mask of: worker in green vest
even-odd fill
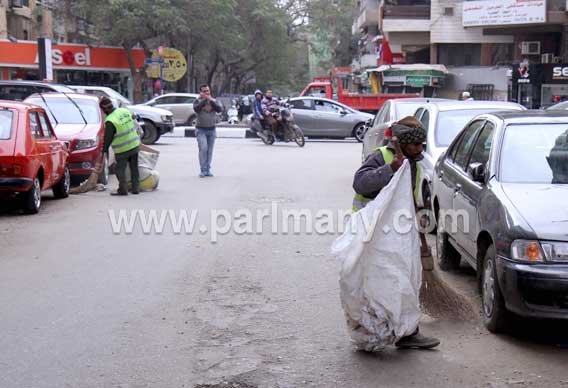
[[[124,196],[128,195],[128,183],[126,175],[126,167],[129,166],[130,170],[132,194],[139,194],[139,182],[138,159],[139,148],[141,143],[131,112],[125,108],[119,108],[115,109],[110,99],[106,97],[102,97],[100,101],[100,106],[102,110],[106,115],[105,123],[104,152],[107,153],[110,146],[112,147],[116,161],[116,175],[119,182],[119,186],[116,192],[112,192],[111,195],[115,195]]]
[[[412,178],[412,187],[416,197],[416,189],[420,173],[418,163],[423,157],[424,143],[426,139],[426,132],[422,125],[416,118],[409,116],[392,125],[393,138],[396,138],[397,143],[391,140],[386,146],[377,148],[375,152],[370,154],[355,174],[353,186],[356,193],[353,203],[353,211],[358,211],[364,207],[377,196],[382,189],[388,185],[394,175],[402,165],[406,159],[410,162]],[[440,342],[438,339],[421,335],[418,330],[411,335],[400,339],[395,346],[402,348],[417,348],[428,349],[438,346]],[[425,239],[420,249],[428,249]]]

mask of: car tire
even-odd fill
[[[358,142],[363,142],[365,134],[365,125],[364,123],[360,123],[355,126],[355,127],[352,134]]]
[[[191,127],[195,127],[197,120],[197,119],[196,115],[191,115],[188,119],[186,123],[186,125]]]
[[[36,176],[33,181],[32,186],[30,190],[24,194],[23,199],[23,211],[27,214],[35,214],[39,212],[41,205],[41,183],[38,176]]]
[[[63,176],[57,184],[52,187],[53,194],[55,198],[59,198],[60,199],[69,197],[69,191],[71,183],[71,177],[70,172],[68,166],[66,166],[64,172]]]
[[[461,255],[457,251],[450,243],[448,234],[444,230],[441,224],[442,223],[438,223],[436,234],[436,247],[439,266],[441,270],[445,271],[449,271],[458,269],[460,264],[461,259]]]
[[[484,324],[490,332],[496,333],[500,333],[504,332],[511,315],[506,308],[503,296],[501,292],[497,276],[496,263],[496,254],[494,245],[490,245],[485,254],[482,270],[481,279],[482,312]]]
[[[103,165],[101,171],[99,175],[98,182],[100,184],[106,185],[108,184],[110,171],[109,164],[109,155],[105,152],[103,159]]]
[[[437,234],[436,219],[433,212],[432,205],[432,199],[430,185],[425,181],[422,186],[422,198],[424,209],[427,209],[429,212],[429,234]]]
[[[148,120],[144,120],[144,132],[141,141],[143,144],[148,145],[154,144],[158,139],[159,137],[159,133],[157,128],[154,124],[154,123]]]

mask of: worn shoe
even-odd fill
[[[113,196],[127,196],[128,194],[127,192],[115,191],[116,192],[111,192],[110,195]]]
[[[207,177],[214,177],[213,173],[212,173],[210,169],[206,174]]]
[[[199,175],[200,178],[203,178],[207,177],[207,173],[203,172],[202,171]]]
[[[132,194],[137,195],[140,193],[139,189],[135,189],[137,190],[132,190]]]
[[[404,337],[399,340],[395,345],[398,348],[404,348],[427,349],[431,349],[438,346],[441,342],[437,339],[432,337],[427,337],[419,333],[413,335]]]

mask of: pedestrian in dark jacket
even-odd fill
[[[194,101],[194,110],[197,116],[197,120],[195,132],[199,149],[200,177],[212,177],[211,166],[212,157],[216,134],[217,113],[223,112],[223,107],[221,103],[212,97],[209,85],[202,85],[200,88],[200,97]]]

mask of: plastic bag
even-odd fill
[[[155,170],[159,157],[159,151],[145,145],[141,145],[138,157],[138,165],[140,189],[142,191],[152,191],[158,188],[159,181],[159,173]],[[130,188],[131,186],[131,177],[129,168],[126,169],[126,177]]]
[[[332,247],[332,252],[341,263],[340,280],[340,293],[341,301],[346,317],[351,339],[357,349],[369,351],[376,351],[393,344],[401,338],[411,334],[416,330],[421,316],[419,301],[422,271],[420,256],[420,245],[411,186],[411,172],[409,163],[405,162],[386,187],[382,189],[376,199],[368,203],[366,207],[352,215],[343,235],[336,239]]]

